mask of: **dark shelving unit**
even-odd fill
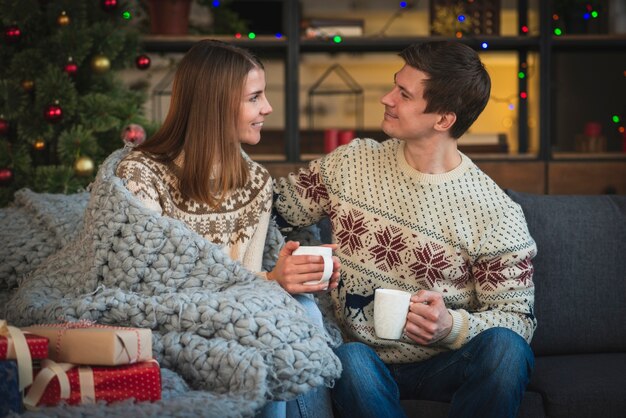
[[[554,116],[554,103],[553,92],[555,75],[554,54],[572,51],[581,53],[603,51],[622,54],[626,49],[626,35],[575,35],[555,36],[552,32],[552,1],[539,1],[539,36],[530,36],[521,32],[516,36],[481,36],[477,39],[467,35],[459,39],[439,36],[394,37],[366,36],[354,38],[345,38],[338,44],[329,39],[303,39],[300,32],[301,9],[295,1],[283,0],[283,37],[261,36],[254,39],[228,37],[223,39],[250,49],[264,57],[278,57],[285,62],[285,136],[284,162],[293,166],[303,163],[301,156],[301,131],[299,121],[300,108],[299,97],[299,68],[301,55],[309,53],[397,53],[411,43],[435,39],[449,39],[467,44],[483,53],[494,51],[516,51],[520,63],[525,62],[529,53],[537,53],[539,57],[539,107],[541,114],[539,122],[539,150],[537,156],[524,154],[528,151],[528,108],[525,100],[520,100],[517,110],[518,126],[519,156],[506,155],[485,157],[490,163],[498,162],[527,164],[529,161],[543,163],[544,175],[544,192],[549,193],[549,163],[556,160],[552,150],[552,139],[555,135]],[[184,53],[198,40],[214,36],[205,35],[184,37],[146,36],[143,40],[143,46],[147,52],[160,53]],[[596,162],[617,161],[626,167],[626,153],[607,155],[556,156],[557,161],[579,161]],[[528,0],[518,0],[518,27],[528,22]],[[519,79],[518,84],[519,92],[527,90],[527,79]],[[488,42],[488,50],[481,47],[481,42]],[[478,155],[475,160],[482,159]]]

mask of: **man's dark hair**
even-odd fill
[[[489,75],[475,50],[468,46],[459,42],[451,41],[433,41],[413,44],[404,49],[399,55],[403,58],[406,64],[427,74],[428,78],[425,82],[424,95],[427,105],[425,112],[429,113],[442,112],[455,112],[457,119],[450,131],[452,138],[458,138],[464,134],[478,117],[485,107],[490,96],[491,82]]]

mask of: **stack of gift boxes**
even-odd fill
[[[150,329],[105,326],[83,321],[70,323],[37,325],[23,328],[10,327],[4,320],[0,320],[0,395],[0,417],[12,412],[22,412],[24,407],[33,410],[43,406],[53,406],[64,402],[70,405],[90,404],[102,401],[108,403],[132,398],[136,401],[155,401],[161,398],[160,366],[152,357],[152,334]]]

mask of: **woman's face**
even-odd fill
[[[237,127],[237,132],[240,143],[245,144],[254,145],[260,142],[261,132],[266,116],[270,114],[273,110],[265,95],[266,84],[264,71],[258,68],[254,68],[248,73],[243,90],[243,94]]]

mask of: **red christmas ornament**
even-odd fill
[[[10,184],[13,179],[14,175],[12,170],[9,168],[1,168],[0,171],[0,186],[6,186]]]
[[[141,70],[144,70],[150,67],[151,63],[151,62],[150,58],[146,55],[139,55],[135,60],[137,68]]]
[[[116,0],[101,0],[100,4],[101,4],[102,9],[107,12],[110,12],[114,10],[118,7],[118,1]]]
[[[1,117],[0,118],[0,135],[5,136],[8,134],[10,125],[9,126],[9,122],[5,119]]]
[[[72,58],[70,57],[64,67],[64,71],[71,77],[74,77],[78,71],[78,67],[76,63],[74,63]]]
[[[122,130],[121,137],[124,143],[131,146],[135,146],[140,144],[144,142],[146,138],[146,133],[144,129],[141,125],[135,124],[130,124]]]
[[[63,117],[63,112],[61,107],[56,103],[48,106],[44,109],[44,118],[50,123],[55,124],[53,123],[58,123]]]
[[[4,33],[5,40],[7,43],[12,44],[19,42],[21,39],[21,32],[20,28],[16,25],[12,25],[5,28]]]

